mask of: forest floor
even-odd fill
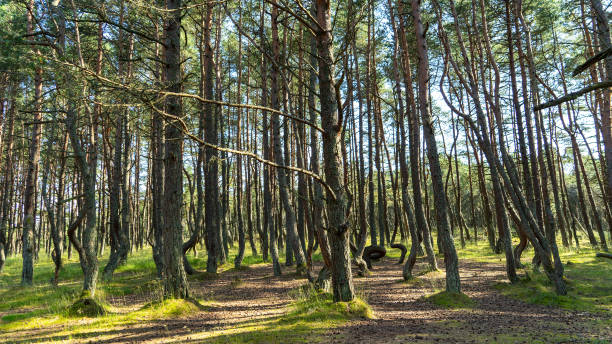
[[[462,290],[473,302],[456,308],[448,308],[444,302],[436,304],[427,297],[444,289],[444,275],[443,271],[429,272],[423,259],[419,259],[415,271],[418,277],[408,282],[403,281],[395,252],[375,264],[369,277],[355,278],[357,294],[372,307],[373,317],[363,317],[364,313],[351,314],[333,305],[326,295],[312,297],[300,289],[306,282],[304,278],[296,278],[292,267],[284,267],[284,276],[274,278],[270,264],[262,264],[260,259],[249,257],[244,268],[232,269],[228,263],[218,275],[200,273],[189,277],[194,302],[180,302],[156,303],[160,289],[150,270],[153,266],[146,251],[137,253],[116,272],[113,282],[100,282],[99,294],[108,304],[109,314],[98,318],[70,317],[64,310],[78,292],[80,284],[76,262],[69,262],[64,270],[64,281],[57,289],[49,285],[44,264],[37,264],[38,282],[34,287],[18,288],[18,259],[9,260],[6,270],[0,276],[0,342],[17,343],[70,342],[99,343],[128,343],[141,342],[164,343],[202,342],[207,343],[289,343],[294,342],[317,343],[403,343],[408,342],[431,343],[535,343],[612,343],[612,261],[595,258],[593,250],[569,251],[562,253],[571,294],[564,297],[554,295],[543,276],[528,268],[520,271],[521,277],[527,274],[531,277],[515,286],[506,282],[503,256],[487,253],[483,244],[459,250]],[[203,268],[205,259],[192,259],[195,268]],[[352,304],[342,304],[345,308],[356,307]]]

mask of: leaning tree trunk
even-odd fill
[[[124,241],[122,225],[120,221],[120,217],[121,185],[122,179],[121,175],[122,171],[122,128],[123,118],[120,116],[117,120],[115,135],[115,143],[112,168],[108,168],[109,174],[110,190],[109,194],[110,246],[111,252],[107,263],[103,271],[103,276],[106,281],[111,278],[114,271],[119,265],[121,252],[124,247]]]
[[[414,210],[417,228],[417,235],[422,234],[422,239],[424,243],[429,265],[431,270],[437,270],[437,263],[432,243],[430,229],[424,209],[423,198],[421,186],[420,157],[420,133],[418,116],[416,102],[414,95],[413,84],[409,53],[405,30],[404,18],[400,16],[398,21],[399,27],[400,46],[402,51],[403,61],[404,82],[407,96],[407,106],[409,118],[408,124],[409,140],[409,153],[412,187],[414,202]],[[399,13],[403,13],[408,9],[404,9],[401,1],[398,1],[398,9]]]
[[[401,184],[401,199],[403,209],[407,217],[409,232],[411,240],[411,246],[408,258],[405,263],[403,269],[403,277],[406,281],[412,278],[412,271],[415,265],[419,246],[420,245],[417,233],[417,228],[411,202],[408,193],[409,176],[406,158],[406,140],[405,119],[408,115],[407,111],[410,107],[410,103],[404,110],[404,103],[401,94],[401,77],[399,72],[401,63],[400,53],[399,49],[405,45],[398,45],[397,38],[401,35],[405,35],[403,24],[398,28],[396,24],[396,19],[391,0],[387,0],[390,13],[390,17],[396,42],[394,49],[394,59],[395,77],[399,108],[398,119],[397,123],[399,135],[398,153],[397,158],[399,160],[400,174],[399,181]]]
[[[85,97],[83,94],[77,95],[73,86],[74,81],[71,71],[66,71],[63,76],[63,84],[56,87],[64,87],[67,91],[67,102],[65,123],[75,157],[75,163],[81,179],[81,188],[83,195],[83,204],[78,214],[68,228],[67,232],[70,244],[76,249],[84,276],[82,297],[91,297],[95,295],[98,273],[98,263],[96,245],[96,226],[97,218],[96,189],[97,145],[97,131],[95,121],[90,115],[89,131],[86,136],[88,139],[86,151],[78,134],[77,123],[78,116],[77,105],[69,101]],[[61,6],[57,3],[53,3],[52,11],[55,15],[58,26],[57,38],[60,43],[57,47],[58,58],[65,58],[64,52],[65,18]],[[79,37],[78,24],[75,28],[77,38],[76,45],[78,56],[82,56]],[[86,223],[81,230],[80,238],[77,238],[76,229],[84,219]],[[84,61],[79,58],[79,67],[83,68]]]
[[[116,122],[114,156],[112,169],[109,169],[109,180],[111,183],[109,205],[110,215],[111,253],[108,261],[103,271],[103,279],[108,280],[111,278],[114,271],[118,266],[126,261],[130,246],[129,241],[129,224],[127,220],[129,215],[129,200],[127,193],[126,179],[130,137],[127,131],[128,119],[128,110],[123,110],[117,117]],[[117,46],[119,64],[118,67],[118,74],[123,82],[127,82],[128,73],[129,67],[128,63],[131,54],[129,44],[127,50],[124,36],[124,32],[121,28],[118,35]],[[119,19],[122,26],[124,15],[122,7],[122,12]],[[120,207],[121,209],[121,219],[120,216]],[[126,170],[124,174],[124,167]]]
[[[366,217],[366,207],[365,199],[366,195],[365,188],[366,179],[364,157],[363,151],[364,147],[364,137],[363,120],[360,115],[359,122],[359,145],[357,154],[359,162],[359,172],[358,191],[359,227],[360,229],[357,241],[357,250],[353,253],[353,258],[362,275],[367,275],[367,264],[362,258],[365,247],[367,243],[367,239],[368,225]],[[359,68],[355,68],[355,73],[359,107],[359,113],[363,114],[363,106]],[[316,65],[316,42],[313,41],[311,63]],[[357,54],[356,45],[354,39],[351,45],[355,61],[357,59]]]
[[[460,282],[458,266],[458,259],[450,229],[448,214],[448,206],[446,200],[439,159],[433,126],[433,120],[431,116],[429,105],[428,84],[429,77],[427,49],[425,34],[421,20],[420,11],[420,2],[417,0],[412,0],[412,14],[414,22],[417,45],[417,50],[419,58],[418,69],[418,94],[420,110],[429,163],[436,210],[436,217],[438,228],[438,236],[440,237],[444,252],[446,273],[446,290],[450,292],[460,292]]]
[[[95,244],[96,228],[96,200],[95,195],[97,156],[94,129],[90,128],[91,133],[88,135],[91,139],[88,152],[84,151],[77,133],[76,122],[77,115],[74,108],[70,107],[67,111],[66,120],[66,127],[70,137],[71,145],[76,156],[76,164],[81,176],[81,180],[84,197],[83,207],[80,211],[74,222],[68,227],[68,236],[71,243],[78,253],[81,267],[84,275],[83,292],[83,297],[92,297],[95,295],[98,272],[98,263]],[[76,234],[76,229],[83,220],[87,219],[81,233],[80,241]]]

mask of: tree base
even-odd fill
[[[75,317],[96,317],[106,315],[108,312],[106,308],[103,304],[96,300],[90,297],[82,297],[73,304],[68,308],[68,315]]]

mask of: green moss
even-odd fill
[[[104,303],[89,296],[88,293],[83,293],[82,296],[67,309],[67,314],[72,317],[96,317],[106,315],[108,312],[107,307]]]
[[[475,302],[466,295],[461,293],[442,291],[428,296],[425,298],[429,301],[439,306],[452,309],[465,308],[470,308],[474,306]]]
[[[423,286],[425,285],[425,281],[422,278],[416,277],[413,276],[407,280],[403,279],[400,280],[400,284],[401,283],[412,286],[418,287]]]
[[[349,302],[338,302],[334,303],[332,294],[320,290],[316,290],[309,285],[305,287],[300,288],[292,293],[295,300],[292,306],[294,310],[289,314],[298,315],[308,315],[315,314],[324,318],[342,318],[347,319],[362,318],[371,319],[375,317],[371,308],[365,301],[358,297]]]
[[[605,309],[596,304],[589,298],[578,296],[585,291],[577,290],[576,283],[568,283],[569,289],[568,295],[557,295],[550,284],[542,274],[534,273],[534,279],[525,279],[515,284],[505,283],[497,283],[494,287],[499,290],[505,295],[528,303],[550,306],[573,310],[590,311],[602,311]],[[610,303],[612,299],[609,295],[602,298],[599,303]]]
[[[158,317],[168,318],[179,317],[198,312],[207,309],[201,303],[194,299],[164,299],[166,300],[157,301],[146,304],[137,312],[141,316],[147,317],[154,314]]]
[[[366,302],[359,298],[355,298],[355,299],[349,302],[338,302],[333,304],[335,311],[340,312],[338,313],[343,314],[348,318],[353,318],[374,319],[374,314],[370,306]]]

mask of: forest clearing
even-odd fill
[[[612,73],[611,0],[0,0],[0,343],[98,343],[294,343],[612,343]]]
[[[382,261],[375,263],[370,276],[355,278],[357,295],[368,303],[363,310],[359,305],[350,311],[335,309],[328,293],[313,297],[311,289],[303,290],[308,281],[291,273],[275,278],[271,267],[259,258],[247,257],[243,268],[238,270],[227,264],[216,277],[201,272],[191,276],[189,281],[196,303],[159,303],[160,283],[155,281],[154,266],[144,251],[130,257],[130,263],[119,268],[115,281],[101,284],[99,292],[105,297],[108,314],[93,318],[68,314],[66,310],[79,292],[77,263],[68,261],[61,277],[66,281],[57,288],[51,288],[45,278],[51,278],[51,261],[40,267],[40,279],[33,287],[19,288],[18,262],[9,260],[7,269],[1,276],[8,284],[0,283],[0,298],[9,301],[0,305],[0,334],[6,343],[70,343],[74,342],[119,343],[149,342],[154,343],[330,343],[363,342],[379,343],[430,342],[453,343],[608,343],[612,332],[612,266],[602,258],[595,258],[591,250],[563,253],[562,258],[568,263],[567,276],[572,286],[568,296],[556,296],[541,273],[529,273],[531,279],[515,287],[504,281],[503,256],[485,253],[486,247],[469,245],[466,250],[460,250],[462,279],[466,286],[464,292],[470,297],[466,305],[449,299],[429,300],[444,289],[444,272],[430,272],[424,260],[418,259],[416,278],[406,282],[401,279],[401,265],[397,264],[398,255],[393,253]],[[204,259],[189,257],[196,268],[205,267]]]

